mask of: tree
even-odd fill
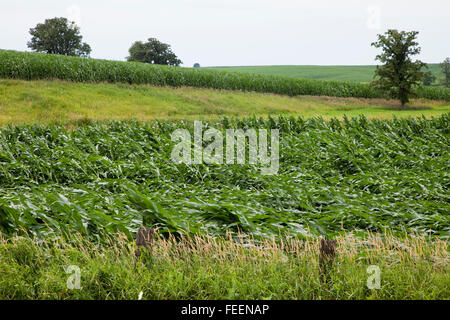
[[[393,30],[389,30],[382,35],[378,35],[378,41],[370,44],[377,48],[381,48],[383,52],[375,57],[384,65],[377,66],[374,78],[380,78],[373,81],[372,85],[377,89],[388,92],[391,96],[400,100],[403,107],[409,100],[409,98],[413,93],[415,87],[420,85],[426,74],[420,70],[427,65],[420,60],[412,61],[411,57],[420,53],[421,49],[415,40],[418,32],[414,31],[409,32]]]
[[[43,52],[53,54],[88,57],[91,51],[91,47],[86,43],[82,43],[82,38],[79,27],[73,22],[69,22],[65,17],[56,18],[46,19],[44,23],[37,24],[35,28],[31,28],[29,32],[32,36],[31,40],[27,44],[28,47],[37,52]]]
[[[161,42],[155,38],[149,38],[147,42],[136,41],[130,48],[129,51],[130,56],[126,58],[129,61],[143,62],[147,63],[178,66],[182,63],[178,58],[172,51],[169,45]]]
[[[450,83],[450,58],[446,58],[440,65],[442,72],[444,75],[444,79],[443,84],[447,87],[449,87]]]
[[[428,86],[429,86],[436,80],[436,76],[433,75],[431,71],[427,71],[429,72],[426,72],[423,80],[423,85]]]
[[[200,64],[198,63],[196,63],[192,66],[195,68],[200,68]]]

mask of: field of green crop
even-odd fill
[[[371,82],[373,79],[374,73],[376,66],[369,65],[365,66],[325,66],[303,65],[282,65],[280,66],[250,66],[210,67],[206,69],[209,69],[227,71],[264,74],[269,75],[274,75],[292,77],[303,79],[311,79],[333,81],[344,81],[367,82]],[[428,64],[429,70],[438,79],[443,77],[439,64]]]
[[[332,236],[342,232],[361,234],[370,231],[414,232],[444,239],[450,237],[449,173],[450,113],[430,120],[423,118],[367,121],[364,117],[349,119],[343,121],[293,118],[252,118],[237,120],[224,119],[209,125],[222,130],[229,128],[278,128],[280,132],[280,169],[277,175],[263,176],[257,165],[192,165],[176,164],[169,158],[174,144],[169,135],[177,128],[193,129],[191,123],[185,121],[140,123],[132,122],[88,123],[74,130],[52,125],[37,125],[6,127],[0,130],[0,230],[4,236],[27,233],[41,238],[79,233],[95,241],[102,241],[105,235],[121,232],[131,237],[140,225],[158,226],[160,234],[172,233],[221,235],[240,232],[259,238],[268,238],[281,234],[303,238],[318,235]]]
[[[264,75],[251,73],[229,72],[196,68],[186,68],[163,66],[140,63],[113,61],[54,55],[0,50],[0,78],[8,78],[28,80],[49,79],[55,79],[68,80],[76,82],[102,82],[140,84],[147,84],[177,87],[184,86],[219,89],[272,93],[292,96],[303,95],[373,98],[384,98],[384,94],[373,90],[369,84],[355,82],[310,80],[271,75]],[[450,89],[437,87],[424,87],[416,90],[416,95],[421,98],[450,101]]]

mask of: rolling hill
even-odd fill
[[[304,65],[280,65],[278,66],[258,66],[212,67],[209,69],[228,71],[232,71],[252,73],[271,75],[286,76],[304,79],[310,79],[334,81],[345,81],[370,82],[373,78],[374,71],[376,66],[372,65],[362,66],[326,66]],[[442,77],[439,64],[429,64],[429,69],[437,78]]]

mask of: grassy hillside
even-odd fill
[[[390,100],[374,99],[339,98],[306,96],[290,97],[281,95],[207,89],[185,88],[155,87],[147,85],[77,83],[57,80],[45,81],[0,80],[0,127],[8,124],[57,123],[68,124],[83,120],[116,120],[137,119],[145,121],[155,119],[216,119],[224,116],[233,117],[278,115],[277,114],[311,117],[321,116],[327,118],[336,117],[365,115],[369,118],[385,118],[415,116],[436,116],[450,111],[450,102],[423,100],[414,100],[406,110],[399,109],[398,102]]]
[[[334,81],[345,81],[368,82],[373,81],[375,66],[326,66],[304,65],[283,65],[279,66],[250,66],[228,67],[218,67],[204,68],[209,69],[228,71],[253,73],[271,75],[286,76],[304,79],[312,79]],[[429,64],[429,70],[438,78],[442,77],[439,64]]]

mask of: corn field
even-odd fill
[[[37,125],[6,127],[0,130],[0,232],[5,236],[29,234],[41,238],[54,235],[82,234],[90,239],[101,241],[105,234],[124,233],[131,239],[140,225],[157,227],[159,234],[204,234],[221,235],[242,233],[257,238],[270,238],[281,234],[303,238],[319,235],[333,235],[349,232],[354,235],[391,230],[395,233],[416,233],[446,239],[450,236],[449,172],[450,114],[436,118],[417,118],[369,121],[364,117],[331,121],[284,117],[264,119],[250,118],[235,120],[225,118],[216,123],[204,124],[222,130],[229,128],[280,129],[280,165],[278,174],[270,176],[262,175],[257,165],[247,164],[222,165],[218,164],[175,165],[170,156],[174,143],[169,136],[176,128],[185,128],[193,132],[193,124],[185,121],[140,123],[133,121],[119,122],[86,123],[72,130],[56,125]]]
[[[366,83],[314,80],[236,72],[229,72],[196,68],[189,68],[173,67],[140,63],[102,60],[46,54],[0,50],[0,78],[8,78],[28,80],[49,79],[58,79],[79,82],[100,82],[140,84],[149,84],[157,86],[166,86],[179,87],[184,86],[206,88],[247,91],[278,94],[291,96],[302,95],[348,97],[369,98],[386,98],[383,93],[375,91]],[[450,90],[446,88],[434,87],[423,87],[416,90],[416,96],[421,98],[450,101]]]

